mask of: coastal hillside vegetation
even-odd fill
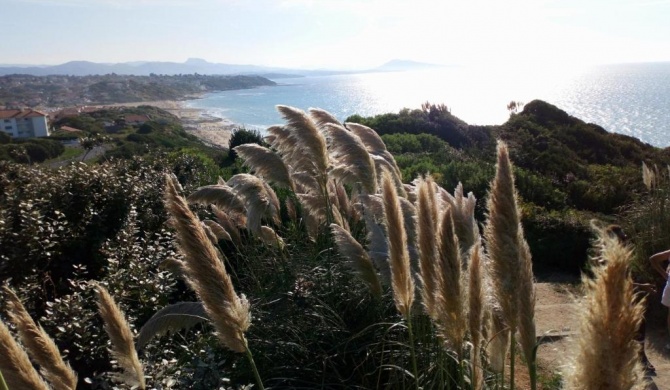
[[[581,344],[590,350],[577,350],[570,370],[561,373],[566,384],[589,378],[599,388],[642,384],[631,333],[641,317],[640,307],[630,304],[632,287],[626,266],[632,257],[642,258],[670,241],[666,208],[670,179],[665,172],[666,152],[579,121],[545,102],[534,101],[501,126],[470,126],[452,116],[446,106],[424,105],[421,109],[367,118],[349,118],[343,125],[325,111],[278,106],[287,123],[269,128],[264,135],[243,129],[234,134],[230,145],[235,153],[208,148],[184,133],[177,118],[156,110],[151,121],[108,135],[116,147],[95,163],[74,163],[55,169],[19,161],[0,161],[0,280],[5,286],[0,314],[0,356],[0,371],[11,388],[97,388],[238,388],[252,384],[259,388],[431,388],[494,389],[513,388],[517,373],[524,372],[532,388],[547,388],[558,367],[537,367],[533,277],[550,267],[576,273],[584,267],[594,234],[588,220],[616,221],[637,234],[634,254],[599,229],[596,251],[605,265],[591,268],[595,278],[586,286],[587,304],[583,314],[611,310],[584,321]],[[25,340],[54,338],[52,366],[39,360],[41,350]],[[78,119],[95,137],[96,123],[114,121],[114,110]],[[604,357],[595,362],[586,355],[595,350]],[[618,377],[590,374],[617,371]],[[611,340],[597,339],[598,334],[615,335]],[[612,305],[599,305],[613,295]]]
[[[507,122],[499,126],[471,126],[452,115],[446,106],[426,103],[421,108],[368,117],[352,116],[346,119],[374,128],[382,137],[394,154],[405,177],[415,177],[419,174],[431,173],[437,182],[446,188],[452,188],[460,182],[479,199],[485,198],[488,188],[488,184],[493,175],[495,140],[502,139],[509,145],[511,157],[515,162],[516,184],[520,195],[523,221],[535,260],[567,272],[577,272],[585,264],[589,245],[589,220],[595,217],[615,222],[616,216],[642,195],[644,187],[640,173],[642,161],[652,166],[665,167],[670,161],[668,150],[659,149],[628,136],[610,133],[596,125],[586,123],[543,101],[535,100],[525,105],[522,111],[511,115]],[[482,218],[484,209],[480,203],[478,216]]]
[[[44,106],[53,107],[79,105],[88,105],[165,100],[181,100],[188,96],[196,96],[202,93],[276,85],[273,81],[260,76],[202,75],[195,74],[175,75],[159,75],[141,76],[108,74],[91,76],[72,76],[58,75],[44,76],[14,75],[0,76],[0,107],[15,108]]]

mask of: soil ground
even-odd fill
[[[538,363],[545,377],[551,377],[552,371],[559,372],[566,363],[565,358],[571,355],[571,349],[578,336],[579,324],[579,316],[576,303],[580,296],[579,278],[560,276],[536,284],[536,323],[538,336],[544,336],[538,350]],[[667,310],[660,305],[660,297],[650,296],[648,300],[646,341],[645,348],[648,357],[656,369],[656,375],[646,377],[649,382],[649,389],[670,389],[670,350],[664,348],[670,341],[666,325]]]

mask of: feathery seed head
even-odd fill
[[[17,328],[21,341],[34,361],[41,367],[41,373],[52,386],[56,390],[72,390],[76,389],[77,379],[77,375],[63,359],[55,343],[44,330],[41,326],[37,325],[27,311],[16,294],[7,286],[3,287],[8,299],[9,317]]]
[[[635,340],[635,334],[642,320],[644,309],[644,303],[636,299],[629,268],[632,253],[631,248],[623,245],[614,237],[610,237],[601,229],[596,229],[603,244],[603,252],[604,266],[594,267],[595,278],[582,277],[588,293],[582,305],[582,320],[580,328],[580,335],[572,363],[566,376],[568,385],[573,389],[619,389],[646,388],[642,368],[638,358],[639,345]]]
[[[377,272],[368,254],[361,245],[351,235],[348,231],[335,224],[330,225],[334,240],[341,255],[355,271],[360,278],[368,285],[373,296],[379,298],[382,294],[382,289]]]
[[[340,125],[329,123],[323,127],[328,135],[330,157],[333,163],[333,167],[330,172],[331,175],[347,184],[359,184],[366,193],[376,193],[377,189],[377,180],[374,162],[360,138]]]
[[[44,382],[32,365],[26,352],[12,336],[6,325],[0,320],[0,356],[3,356],[0,360],[0,370],[9,389],[23,389],[48,390],[49,386]]]
[[[438,246],[439,258],[437,265],[437,287],[435,297],[436,302],[437,324],[444,338],[457,350],[461,350],[466,330],[466,316],[464,304],[464,293],[461,280],[461,261],[458,240],[455,234],[451,207],[448,207],[443,214],[440,225]]]
[[[292,132],[292,136],[307,157],[307,161],[315,166],[315,173],[320,176],[324,177],[329,164],[326,143],[324,136],[318,130],[316,124],[305,112],[293,107],[278,105],[277,109],[288,123],[286,127]]]
[[[138,386],[141,390],[146,388],[143,368],[134,345],[133,335],[122,311],[108,292],[101,284],[95,284],[96,288],[97,302],[100,314],[105,324],[104,328],[110,339],[111,343],[111,353],[117,361],[119,366],[124,370],[124,374],[119,375],[115,375],[115,379],[133,386]]]
[[[245,297],[236,295],[229,275],[219,258],[219,254],[208,238],[200,222],[190,209],[182,197],[177,193],[172,181],[168,176],[166,186],[166,206],[172,217],[172,223],[176,230],[179,245],[185,256],[183,264],[184,275],[189,286],[196,292],[215,328],[220,341],[227,347],[236,352],[245,352],[247,343],[244,334],[250,325],[251,320],[249,310],[249,304]]]
[[[391,173],[385,171],[382,177],[382,194],[388,239],[389,255],[389,261],[391,272],[392,285],[396,307],[406,320],[410,319],[411,310],[414,299],[414,283],[411,271],[409,255],[407,248],[407,238],[403,221],[403,217],[398,197]]]
[[[521,265],[521,256],[519,239],[520,219],[518,213],[517,201],[511,162],[510,163],[507,146],[499,140],[497,150],[496,174],[492,184],[488,201],[488,219],[484,233],[491,266],[490,269],[491,281],[504,316],[506,322],[512,332],[516,332],[518,321],[519,282]]]
[[[244,165],[250,168],[256,175],[276,184],[289,189],[294,190],[294,185],[290,177],[288,169],[281,157],[271,150],[262,146],[251,143],[237,146],[234,149],[238,156],[244,160]]]
[[[437,223],[438,217],[437,206],[433,189],[433,181],[431,176],[427,176],[425,180],[420,180],[418,184],[417,215],[418,238],[420,258],[420,278],[422,286],[422,302],[428,314],[435,319],[435,299],[437,279]]]

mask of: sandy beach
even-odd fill
[[[163,101],[151,101],[105,105],[106,107],[117,106],[134,107],[144,105],[154,106],[169,112],[181,119],[184,125],[186,131],[196,136],[206,143],[215,146],[227,148],[234,128],[237,127],[231,121],[210,115],[205,111],[200,109],[187,107],[184,101],[165,100]]]

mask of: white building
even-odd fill
[[[47,120],[47,115],[41,112],[32,109],[18,110],[0,110],[0,130],[5,132],[16,138],[44,137],[49,136]]]

